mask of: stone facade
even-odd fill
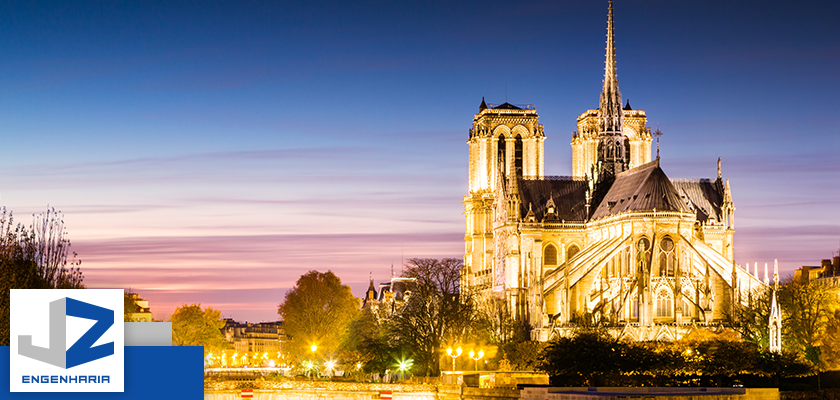
[[[736,303],[747,301],[749,291],[768,285],[734,263],[734,205],[728,180],[723,179],[719,159],[716,179],[669,179],[659,166],[659,156],[651,158],[651,134],[644,111],[631,109],[629,102],[622,108],[616,72],[612,5],[609,6],[607,56],[601,106],[581,114],[572,141],[572,177],[552,177],[544,175],[544,130],[534,105],[487,104],[483,99],[469,134],[469,193],[463,197],[465,221],[465,249],[462,287],[489,297],[503,298],[517,317],[527,320],[537,341],[569,333],[577,318],[591,318],[611,326],[614,334],[637,340],[675,340],[699,326],[717,327],[731,320]]]

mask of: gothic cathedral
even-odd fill
[[[738,303],[746,300],[749,291],[766,284],[733,262],[734,208],[728,180],[722,179],[719,159],[716,179],[670,179],[660,167],[659,156],[651,160],[651,134],[644,111],[623,106],[616,71],[612,0],[609,4],[605,72],[599,108],[586,111],[577,118],[577,130],[572,137],[572,177],[544,176],[544,132],[534,105],[486,104],[483,98],[469,134],[469,194],[464,196],[465,248],[462,287],[479,292],[485,298],[503,298],[516,316],[529,322],[534,340],[547,340],[556,335],[567,335],[579,318],[589,318],[610,327],[614,335],[634,340],[676,340],[697,326],[719,326],[728,321]]]

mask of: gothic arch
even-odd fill
[[[576,243],[575,245],[574,243],[569,245],[566,251],[566,261],[567,263],[576,255],[580,252],[580,248]]]
[[[519,124],[520,125],[516,125],[511,131],[511,134],[514,136],[518,135],[524,138],[528,138],[532,136],[530,131],[523,125]]]
[[[544,266],[549,267],[556,267],[557,263],[558,256],[557,247],[549,243],[544,247],[543,254],[543,262]]]
[[[499,136],[511,137],[511,132],[510,128],[505,125],[499,125],[494,129],[493,133],[493,137],[495,138],[499,138]]]

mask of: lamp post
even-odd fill
[[[446,351],[448,356],[452,357],[452,370],[454,373],[455,369],[455,359],[461,355],[462,353],[462,349],[463,348],[459,347],[453,351],[452,347],[448,347]]]
[[[313,361],[309,363],[310,369],[310,377],[312,381],[315,378],[311,375],[314,369],[315,364],[316,365],[314,361],[315,357],[315,353],[317,349],[317,345],[313,343],[310,347],[311,352],[312,350],[312,355]]]
[[[475,361],[475,371],[477,371],[477,364],[478,360],[482,358],[484,354],[483,349],[480,349],[478,353],[476,354],[474,350],[470,350],[469,355],[469,357]]]

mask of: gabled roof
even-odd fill
[[[596,219],[623,212],[634,211],[675,211],[690,212],[691,210],[681,198],[676,189],[659,165],[659,160],[651,162],[618,174],[609,190],[593,214],[591,219]]]
[[[522,109],[522,108],[506,102],[502,104],[492,107],[494,109],[510,109],[517,110]]]
[[[588,185],[586,180],[576,179],[569,177],[546,177],[542,179],[526,179],[520,178],[518,182],[520,197],[520,217],[524,219],[528,214],[530,206],[537,222],[542,221],[545,216],[546,208],[549,198],[553,200],[556,208],[555,212],[558,220],[581,222],[586,221],[586,192]]]
[[[674,179],[672,182],[677,190],[682,200],[690,205],[694,210],[699,221],[705,221],[710,218],[714,218],[717,221],[722,221],[722,217],[721,208],[723,199],[722,188],[722,183],[708,179]]]

